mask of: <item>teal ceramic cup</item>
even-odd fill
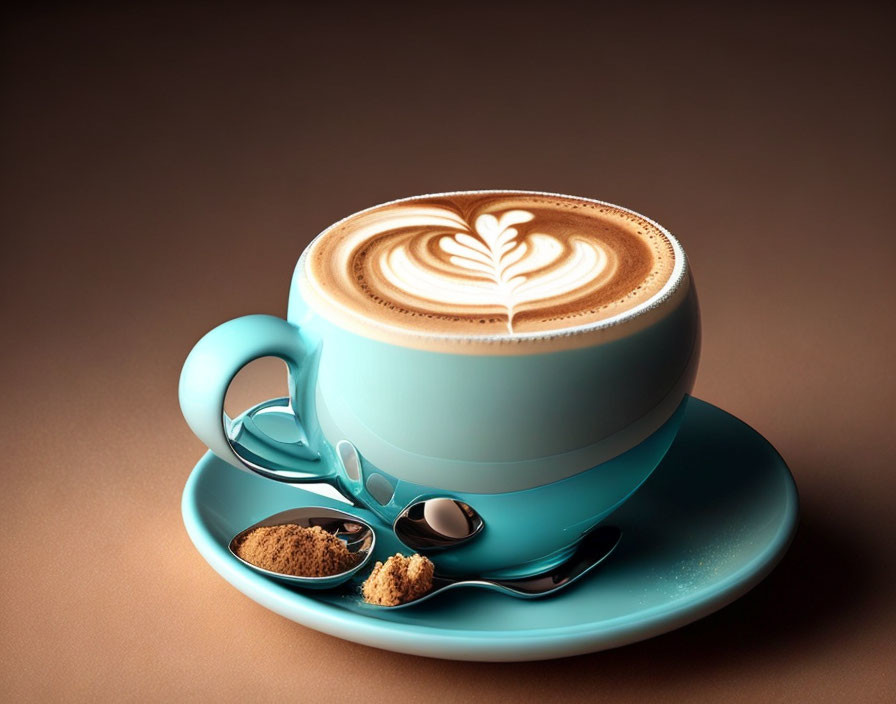
[[[217,456],[236,467],[289,483],[328,482],[372,512],[386,531],[406,506],[427,498],[450,497],[468,504],[482,517],[486,529],[467,543],[430,555],[442,573],[509,577],[534,574],[563,561],[586,532],[605,519],[647,479],[673,443],[697,369],[700,335],[697,299],[684,251],[662,227],[676,257],[669,281],[652,299],[613,318],[559,332],[522,334],[523,344],[505,344],[492,338],[431,336],[417,344],[343,327],[309,294],[305,252],[298,262],[291,287],[287,320],[259,314],[228,321],[205,335],[188,355],[180,378],[179,397],[185,418],[195,433]],[[224,399],[230,381],[246,363],[268,355],[285,360],[289,374],[289,399],[271,401],[233,421],[224,414]],[[344,461],[349,442],[359,461]]]

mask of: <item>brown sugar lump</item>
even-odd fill
[[[306,577],[321,577],[335,575],[350,569],[355,563],[355,558],[342,540],[318,526],[306,527],[295,524],[284,524],[272,526],[259,527],[246,534],[236,547],[236,554],[242,559],[263,569],[282,574]]]
[[[384,606],[396,606],[417,599],[432,588],[434,572],[434,565],[429,559],[418,554],[407,557],[400,554],[395,554],[387,559],[385,563],[377,562],[362,588],[363,598],[367,603]]]

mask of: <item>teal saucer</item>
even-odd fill
[[[676,442],[650,479],[608,520],[624,531],[619,547],[607,563],[575,585],[553,597],[535,601],[519,600],[482,590],[466,589],[447,593],[417,607],[390,611],[363,605],[352,587],[333,592],[300,591],[256,574],[231,555],[227,545],[234,534],[265,516],[291,508],[314,505],[345,509],[345,503],[240,471],[207,453],[194,468],[183,493],[182,508],[186,529],[200,553],[229,583],[260,604],[303,625],[351,641],[408,654],[460,660],[515,661],[564,657],[620,646],[673,630],[719,609],[746,593],[769,573],[787,550],[797,524],[798,500],[792,476],[776,450],[749,426],[710,404],[692,398]],[[389,532],[379,530],[374,559],[380,559],[401,549]]]

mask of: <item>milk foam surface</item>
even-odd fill
[[[675,249],[661,227],[634,213],[608,204],[566,196],[520,192],[465,192],[406,199],[357,213],[325,230],[312,244],[303,258],[303,294],[352,328],[376,327],[434,336],[496,336],[510,338],[528,334],[558,332],[609,319],[650,300],[669,282],[676,262]]]

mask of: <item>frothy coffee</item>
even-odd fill
[[[493,336],[511,338],[566,331],[617,316],[655,298],[669,281],[676,264],[676,251],[669,236],[656,224],[628,210],[600,202],[566,196],[521,192],[465,192],[406,199],[362,211],[328,228],[312,244],[303,258],[303,295],[328,310],[328,316],[352,328],[385,327],[399,332],[446,337]]]

